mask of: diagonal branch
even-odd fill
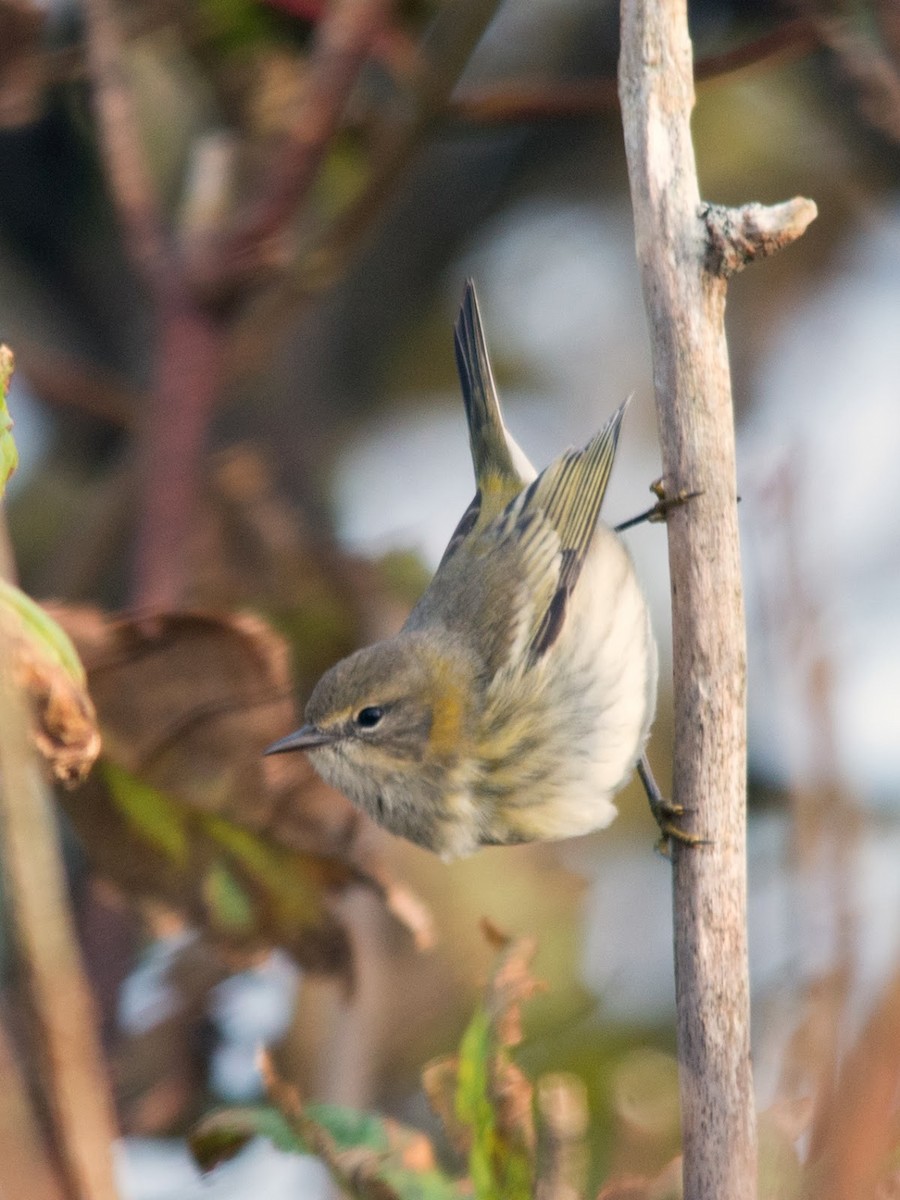
[[[190,251],[192,281],[202,296],[231,292],[260,270],[281,259],[284,266],[293,256],[274,245],[283,235],[314,182],[345,109],[346,103],[373,46],[389,23],[393,0],[334,0],[320,20],[306,78],[299,114],[268,174],[260,180],[254,195],[230,232]]]
[[[497,9],[500,0],[455,0],[439,8],[425,41],[414,92],[409,101],[410,116],[385,134],[379,156],[361,193],[302,254],[305,262],[313,267],[304,274],[286,274],[260,301],[237,319],[229,337],[229,358],[224,371],[226,379],[240,378],[257,366],[300,307],[335,279],[375,227],[431,129],[444,111],[454,86]]]
[[[610,76],[594,79],[563,81],[516,81],[466,90],[454,97],[447,115],[463,122],[486,125],[588,116],[615,110],[619,104],[616,80]],[[821,46],[822,40],[818,25],[810,17],[800,16],[786,21],[775,29],[726,51],[697,60],[694,66],[695,81],[715,81],[763,63],[768,66],[808,55]]]

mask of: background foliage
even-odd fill
[[[40,6],[0,3],[0,332],[18,360],[9,402],[21,464],[6,493],[5,575],[49,608],[82,656],[89,693],[27,650],[14,659],[44,714],[37,732],[57,775],[71,779],[92,754],[92,702],[103,741],[101,764],[59,806],[78,933],[98,1003],[124,1145],[123,1188],[141,1197],[139,1156],[224,1102],[241,1103],[252,1131],[265,1090],[252,1045],[271,1042],[278,1127],[293,1149],[346,1149],[328,1103],[386,1115],[433,1137],[443,1170],[430,1196],[469,1172],[483,1195],[514,1195],[538,1155],[546,1186],[562,1145],[576,1190],[630,1177],[636,1195],[662,1194],[677,1143],[667,871],[637,791],[607,834],[557,846],[490,850],[450,867],[371,828],[296,759],[260,760],[259,749],[287,730],[320,671],[341,654],[398,626],[470,496],[471,481],[449,335],[464,276],[476,276],[510,425],[536,462],[588,437],[626,393],[636,391],[607,511],[617,521],[641,509],[657,469],[648,362],[615,94],[616,6],[567,0],[526,5],[220,0]],[[890,2],[692,5],[699,94],[694,129],[704,196],[723,203],[814,196],[821,216],[802,243],[731,287],[729,321],[737,408],[751,668],[751,941],[757,1074],[768,1194],[886,1195],[896,1163],[898,757],[894,714],[900,645],[897,539],[898,173],[900,27]],[[551,985],[529,1003],[515,1069],[536,1083],[537,1130],[504,1142],[496,1103],[463,1086],[431,1116],[419,1081],[422,1064],[460,1044],[459,1077],[489,1070],[487,1009],[470,1016],[498,952],[478,931],[484,914],[514,935],[538,937],[536,972]],[[662,781],[668,773],[667,584],[663,534],[643,528],[630,541],[651,598],[663,654],[663,690],[650,756]],[[392,1162],[397,1139],[374,1115],[355,1141]],[[7,971],[6,1023],[15,1042],[22,980]],[[31,610],[1,596],[22,648]],[[547,1115],[555,1102],[574,1111],[568,1143]],[[0,465],[12,453],[0,404]],[[183,1195],[198,1184],[178,1151]],[[22,1039],[16,1052],[26,1075],[36,1067]]]

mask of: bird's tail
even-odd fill
[[[466,413],[476,482],[480,490],[510,490],[513,494],[535,477],[535,470],[504,425],[488,354],[474,284],[468,279],[454,331],[456,356]]]

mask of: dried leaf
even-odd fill
[[[187,916],[222,945],[245,951],[279,943],[308,968],[349,974],[350,948],[345,930],[331,910],[331,898],[352,883],[372,888],[388,901],[393,884],[354,860],[360,817],[347,801],[320,781],[302,755],[263,758],[263,750],[275,737],[297,724],[286,643],[257,617],[185,612],[113,620],[93,609],[58,609],[58,615],[81,651],[104,737],[103,769],[69,802],[69,812],[97,870],[133,896],[161,901]],[[423,920],[417,915],[414,934],[421,937]]]
[[[98,771],[67,801],[67,811],[89,854],[94,870],[120,887],[132,899],[162,903],[181,913],[219,945],[246,954],[280,944],[306,968],[351,976],[351,949],[346,930],[330,908],[330,897],[352,883],[366,883],[366,876],[347,859],[281,846],[219,817],[194,810],[104,758]]]
[[[261,619],[248,614],[234,615],[199,612],[179,612],[131,618],[109,618],[95,609],[50,608],[79,649],[88,676],[90,692],[98,711],[106,756],[132,774],[190,807],[225,818],[299,849],[345,851],[357,833],[358,813],[343,797],[322,784],[303,755],[262,757],[270,739],[297,725],[287,646]]]
[[[887,1177],[896,1166],[897,1147],[900,1142],[900,1114],[896,1105],[900,1088],[900,970],[886,984],[863,1025],[844,1055],[834,1087],[820,1101],[806,1168],[809,1180],[816,1183],[816,1194],[824,1200],[873,1197],[888,1186]]]
[[[650,1181],[645,1177],[629,1176],[615,1179],[607,1183],[597,1195],[596,1200],[650,1200]]]
[[[87,692],[84,669],[69,638],[49,614],[19,589],[0,579],[0,627],[5,633],[12,657],[13,675],[16,682],[31,699],[33,707],[32,738],[58,780],[67,785],[75,784],[85,777],[101,749],[94,709]]]
[[[459,1155],[468,1156],[472,1147],[472,1131],[470,1125],[459,1118],[456,1109],[459,1059],[455,1056],[447,1056],[428,1063],[422,1071],[421,1080],[424,1093],[433,1112],[437,1116],[450,1143]]]
[[[499,1047],[511,1047],[520,1043],[522,1037],[521,1020],[521,1004],[546,988],[546,984],[532,976],[530,966],[537,948],[536,939],[529,937],[513,939],[487,919],[482,919],[481,927],[488,943],[500,951],[496,965],[485,992],[485,1008],[490,1017]]]
[[[608,1182],[597,1195],[596,1200],[682,1200],[683,1195],[682,1172],[682,1160],[680,1154],[666,1164],[659,1174],[652,1178],[641,1176],[621,1176]]]

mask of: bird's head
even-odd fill
[[[320,775],[381,822],[392,827],[391,809],[405,808],[434,789],[437,779],[451,769],[470,744],[473,694],[476,680],[467,655],[453,642],[423,632],[402,634],[361,650],[336,664],[319,681],[307,702],[304,727],[273,744],[265,753],[306,750]]]

